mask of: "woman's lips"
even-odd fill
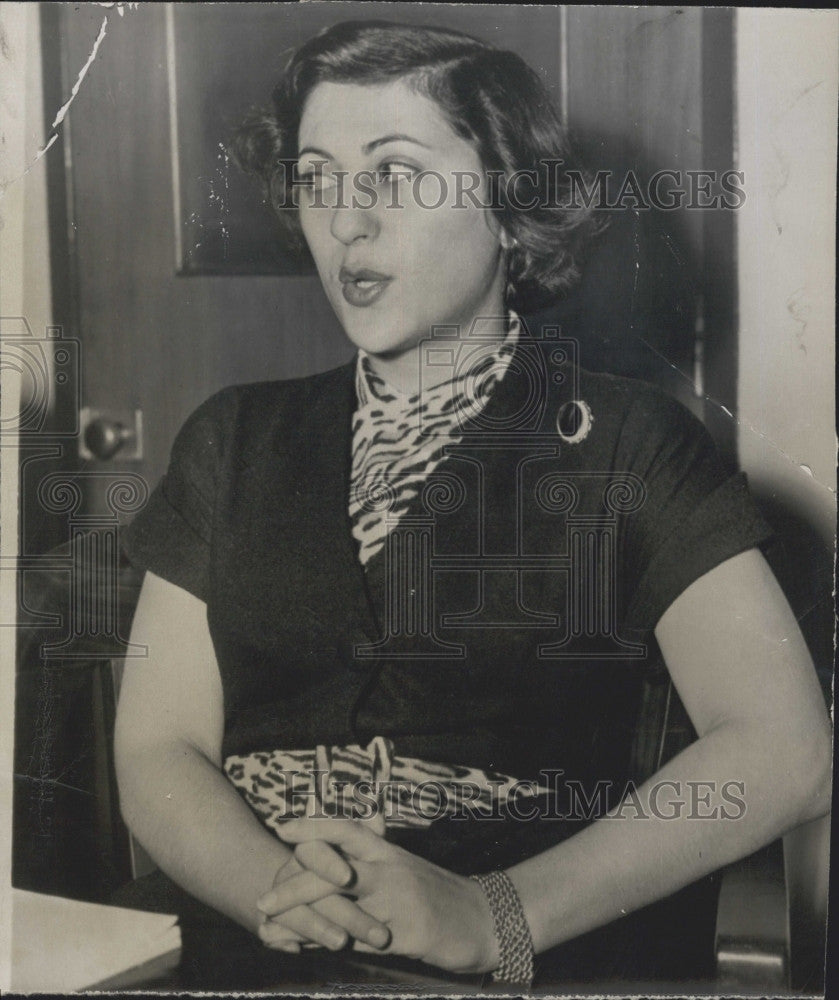
[[[363,269],[353,270],[343,267],[339,271],[339,280],[342,286],[342,294],[345,300],[350,304],[357,307],[367,307],[379,299],[393,278],[370,269]]]

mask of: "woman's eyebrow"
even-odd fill
[[[404,141],[413,143],[427,149],[431,148],[428,144],[412,136],[402,133],[391,133],[373,140],[362,147],[362,152],[367,155],[376,148],[389,142]]]
[[[372,140],[361,147],[364,155],[367,155],[378,147],[391,142],[400,141],[413,143],[427,149],[433,148],[426,143],[416,138],[404,133],[391,133]],[[328,160],[333,159],[333,155],[320,148],[311,146],[306,146],[299,151],[298,158],[299,159],[308,154],[314,154],[323,157]]]
[[[322,157],[329,161],[333,158],[331,154],[323,150],[316,147],[306,146],[298,152],[298,159],[307,154],[314,154]]]

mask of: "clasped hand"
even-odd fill
[[[278,873],[273,886],[257,903],[265,918],[258,935],[270,947],[295,952],[310,942],[338,950],[351,942],[354,951],[390,953],[416,958],[452,972],[480,972],[494,968],[498,960],[491,913],[482,889],[474,880],[453,874],[385,840],[368,822],[323,817],[289,820],[279,832],[284,842],[295,845],[294,854]]]

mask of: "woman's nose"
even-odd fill
[[[372,209],[368,207],[349,205],[332,208],[331,232],[334,237],[347,246],[359,239],[374,237],[378,232],[379,224]]]

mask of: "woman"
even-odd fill
[[[408,955],[453,972],[494,972],[499,980],[530,981],[533,959],[680,889],[827,809],[831,740],[821,694],[796,622],[757,548],[768,534],[739,477],[726,476],[701,425],[678,405],[642,383],[588,374],[569,359],[573,345],[525,328],[514,311],[562,292],[572,281],[592,217],[570,204],[562,132],[537,77],[517,58],[455,32],[367,22],[337,25],[300,48],[275,92],[273,111],[250,118],[238,139],[238,159],[264,180],[284,223],[301,231],[330,301],[359,355],[350,365],[311,378],[224,389],[192,414],[175,442],[168,475],[126,535],[128,555],[147,572],[131,637],[149,648],[148,662],[126,673],[117,716],[116,753],[123,813],[133,831],[167,875],[200,900],[255,932],[270,947],[293,951],[309,945]],[[647,647],[658,647],[700,738],[621,801],[639,665]],[[590,806],[605,786],[604,809]]]

